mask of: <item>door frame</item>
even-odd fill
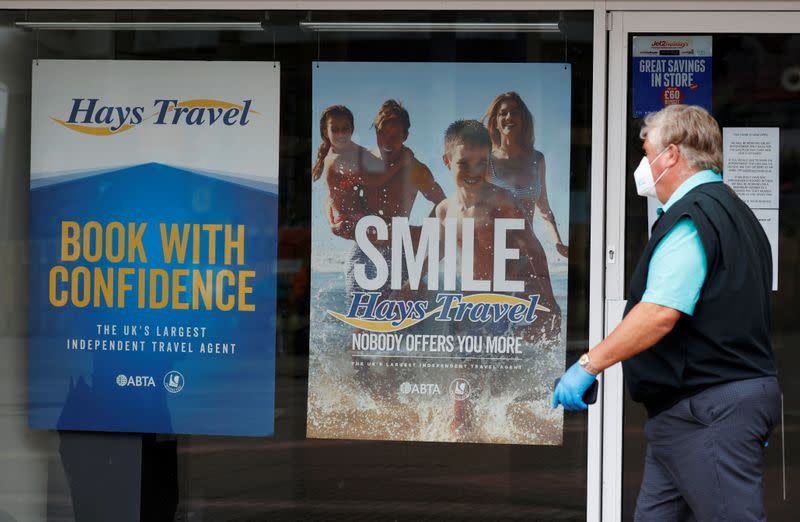
[[[702,34],[725,33],[778,34],[783,33],[796,34],[800,29],[800,11],[740,11],[736,12],[692,11],[611,11],[609,15],[610,29],[608,48],[608,90],[605,235],[605,288],[606,336],[619,322],[624,301],[625,271],[625,183],[628,176],[626,165],[628,79],[629,67],[628,58],[629,36],[634,33],[667,34]],[[623,385],[621,366],[617,364],[605,371],[604,386],[602,465],[602,521],[622,520]]]

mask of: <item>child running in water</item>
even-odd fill
[[[456,191],[436,206],[435,213],[444,229],[446,219],[456,219],[458,227],[457,249],[461,263],[471,263],[473,280],[493,281],[495,273],[494,252],[496,219],[516,219],[524,222],[526,228],[530,226],[522,210],[518,208],[511,193],[488,182],[491,141],[487,129],[477,120],[459,120],[450,125],[445,134],[445,150],[443,161],[454,177]],[[539,302],[548,310],[538,312],[536,321],[521,330],[520,335],[528,341],[538,342],[557,338],[560,330],[560,311],[554,297],[548,274],[537,271],[536,255],[540,255],[541,248],[529,229],[510,229],[507,233],[509,246],[519,250],[519,259],[508,262],[506,278],[511,281],[523,281],[522,297],[540,295]],[[472,397],[468,394],[455,397],[451,434],[456,441],[479,440]],[[465,320],[455,324],[457,335],[492,336],[507,335],[509,324],[501,322],[482,323]],[[469,382],[474,395],[488,384],[484,381],[464,370],[458,372],[459,382]],[[464,219],[472,219],[472,248],[464,250]]]
[[[474,224],[474,251],[465,253],[472,257],[473,280],[494,280],[494,236],[495,220],[499,218],[525,219],[524,213],[516,204],[511,193],[489,182],[489,157],[491,150],[491,143],[487,129],[477,120],[460,120],[450,125],[446,132],[444,163],[454,176],[456,191],[436,206],[435,213],[443,227],[445,218],[456,218],[459,224],[458,250],[460,255],[462,247],[461,225],[466,217],[472,219]],[[520,257],[517,262],[508,263],[507,279],[525,282],[522,296],[539,295],[541,303],[554,313],[544,332],[551,338],[560,328],[560,312],[555,301],[548,271],[539,269],[536,257],[543,253],[540,245],[529,230],[508,230],[509,245],[519,249]],[[525,221],[526,229],[530,228],[530,223]]]
[[[352,141],[352,135],[354,131],[354,120],[352,112],[344,105],[334,105],[324,110],[320,119],[320,133],[322,140],[312,172],[313,181],[323,178],[328,188],[328,197],[326,203],[326,215],[333,231],[336,235],[352,239],[356,223],[365,213],[364,192],[363,188],[385,183],[394,175],[408,165],[413,155],[407,147],[398,161],[387,164],[373,155],[365,148]]]

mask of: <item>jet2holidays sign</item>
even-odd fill
[[[711,112],[712,90],[712,36],[634,36],[633,41],[633,117],[639,118],[673,104],[698,105]]]

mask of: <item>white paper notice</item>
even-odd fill
[[[752,209],[779,209],[779,128],[723,128],[724,159],[724,180]]]
[[[779,128],[757,128],[723,128],[724,169],[723,174],[725,183],[732,187],[742,200],[748,204],[759,220],[771,244],[773,261],[773,291],[778,290],[779,214]]]
[[[779,222],[779,211],[776,209],[753,209],[754,213],[763,227],[771,245],[772,254],[773,276],[772,291],[778,291],[778,244]]]

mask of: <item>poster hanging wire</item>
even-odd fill
[[[276,58],[276,45],[275,28],[270,24],[270,20],[269,11],[265,11],[264,16],[264,20],[261,24],[263,30],[270,32],[272,39],[272,44],[273,68],[277,68],[278,64]]]
[[[39,39],[40,41],[39,34],[39,30],[36,30],[35,33],[36,46],[35,55],[35,64],[38,68],[39,64]]]
[[[317,39],[317,57],[315,65],[316,68],[319,69],[319,63],[321,56],[321,42],[320,31],[316,31]],[[312,24],[312,12],[308,10],[306,17],[305,23]],[[301,22],[300,25],[303,26],[303,22]]]

